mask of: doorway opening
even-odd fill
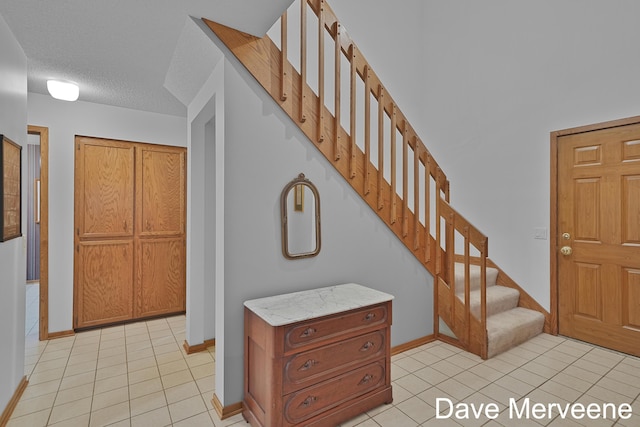
[[[27,294],[27,304],[31,303],[31,309],[38,305],[38,313],[37,318],[27,319],[30,324],[33,334],[37,329],[39,341],[49,339],[48,328],[48,231],[49,227],[48,212],[48,182],[49,132],[47,127],[28,125],[29,158],[29,172],[31,180],[28,184],[30,189],[29,205],[28,236],[34,235],[35,239],[28,241],[27,246],[28,251],[27,274],[27,279],[37,283]],[[39,144],[39,150],[30,146]],[[33,159],[31,154],[33,150]]]

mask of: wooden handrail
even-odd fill
[[[460,341],[467,344],[470,340],[469,279],[470,247],[475,247],[482,259],[482,330],[486,333],[486,237],[474,227],[449,205],[449,181],[389,92],[325,0],[300,0],[299,54],[297,70],[290,62],[287,43],[298,36],[291,33],[295,7],[281,17],[279,47],[268,37],[257,38],[209,21],[204,21],[272,96],[316,146],[425,267],[435,276],[434,297],[437,304],[440,279],[450,287],[448,319],[456,319],[455,282],[455,232],[464,236],[465,291],[464,328]],[[349,126],[342,126],[342,78],[349,81]],[[318,24],[317,57],[312,59],[307,39],[309,29]],[[326,104],[325,85],[333,79],[333,113]],[[317,64],[317,84],[315,93],[308,79],[309,70]],[[364,147],[362,151],[356,141],[356,131],[362,122]],[[326,75],[325,62],[333,56],[333,75]],[[371,131],[377,127],[377,150],[372,149]],[[360,82],[364,88],[364,99],[359,99],[356,88]],[[333,49],[324,46],[327,35],[334,41]],[[317,18],[317,22],[310,23],[307,15],[310,9]],[[349,71],[342,70],[342,62],[345,58],[349,63]],[[370,120],[372,107],[377,113],[377,120]],[[364,117],[357,117],[358,106],[362,106]],[[388,178],[384,177],[388,165]],[[441,230],[444,219],[445,231]]]

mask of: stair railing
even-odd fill
[[[455,257],[446,255],[450,249],[441,247],[441,210],[445,209],[450,224],[468,223],[449,206],[449,181],[406,117],[325,0],[297,0],[282,16],[266,37],[258,38],[204,19],[206,23],[325,156],[431,274],[438,276],[452,268],[444,266]],[[434,312],[435,333],[438,333],[438,308]],[[434,297],[437,305],[437,282],[434,286]]]
[[[481,357],[486,359],[488,350],[486,320],[486,290],[488,246],[488,238],[461,215],[452,208],[447,201],[440,199],[438,211],[443,222],[445,231],[444,244],[437,245],[443,261],[440,266],[441,270],[437,276],[439,282],[435,284],[438,293],[443,292],[442,298],[448,300],[443,304],[438,304],[439,312],[445,318],[451,319],[448,323],[457,334],[459,340],[466,348],[476,347]],[[475,332],[473,326],[475,321],[472,317],[470,307],[471,276],[470,269],[471,264],[479,265],[480,271],[480,289],[481,293],[479,327]],[[455,263],[462,263],[464,268],[464,299],[457,297]],[[457,313],[457,309],[461,302],[463,307],[463,313]],[[448,312],[443,311],[444,307],[448,307]],[[462,245],[462,251],[457,248]]]

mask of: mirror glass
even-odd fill
[[[317,255],[320,250],[320,208],[319,195],[316,186],[305,178],[304,174],[300,174],[297,178],[291,181],[283,190],[281,197],[282,223],[282,233],[283,255],[288,259],[311,257]]]

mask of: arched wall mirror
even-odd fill
[[[312,182],[305,178],[304,174],[300,173],[298,177],[287,184],[281,194],[282,251],[285,258],[290,259],[306,258],[315,256],[320,252],[321,244],[320,213],[320,200],[318,190]]]

